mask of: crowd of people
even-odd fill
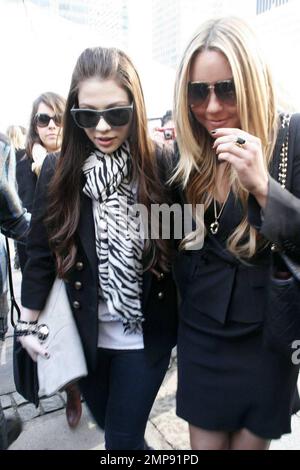
[[[248,25],[241,19],[228,17],[208,21],[200,26],[183,53],[176,77],[173,112],[168,110],[152,136],[148,127],[142,88],[137,70],[127,54],[118,49],[98,47],[85,49],[77,60],[66,101],[56,93],[44,93],[34,101],[26,140],[11,141],[14,131],[10,130],[11,145],[17,150],[16,179],[23,210],[15,192],[18,222],[25,232],[7,231],[7,220],[0,221],[6,235],[18,240],[17,249],[22,273],[21,314],[15,332],[16,338],[33,362],[39,357],[52,360],[37,334],[38,321],[56,277],[63,278],[87,363],[88,375],[67,387],[67,420],[75,428],[81,416],[81,393],[98,427],[104,430],[106,450],[143,450],[151,448],[144,436],[149,414],[168,367],[172,349],[177,343],[178,365],[177,415],[188,422],[191,448],[195,450],[267,450],[271,441],[291,431],[291,418],[300,408],[297,384],[299,366],[265,341],[266,320],[271,273],[283,290],[295,281],[287,265],[273,266],[272,245],[283,246],[296,263],[300,260],[300,117],[292,115],[285,161],[276,169],[280,132],[290,117],[280,111],[270,70],[259,43]],[[157,205],[171,208],[175,203],[184,211],[185,205],[192,207],[193,229],[175,237],[178,220],[169,218],[170,237],[162,236],[164,220],[152,208]],[[141,214],[135,212],[138,203],[150,216],[134,230]],[[31,219],[28,237],[25,225],[25,208]],[[6,190],[1,186],[4,208],[9,207]],[[198,220],[197,205],[202,205],[204,217]],[[204,241],[201,247],[195,243],[197,233]],[[7,172],[2,172],[1,183],[10,179]],[[5,449],[11,441],[6,438],[1,445]],[[3,296],[7,290],[2,281]]]

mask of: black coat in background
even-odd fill
[[[31,213],[34,199],[35,190],[37,182],[37,178],[36,174],[32,171],[31,166],[34,161],[30,158],[23,152],[21,157],[21,151],[19,151],[19,156],[16,163],[16,178],[18,190],[18,194],[23,205],[29,213]],[[17,245],[17,249],[21,271],[23,273],[27,258],[26,245],[18,243]]]

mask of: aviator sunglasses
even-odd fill
[[[198,82],[196,81],[188,83],[188,104],[192,107],[202,105],[205,103],[210,93],[210,90],[214,90],[216,97],[221,101],[226,104],[232,105],[236,103],[236,97],[234,81],[231,79],[227,80],[219,81],[214,84],[210,84],[205,82]]]
[[[62,123],[62,115],[58,115],[50,116],[48,114],[44,113],[37,113],[35,116],[35,122],[38,127],[47,127],[49,124],[51,119],[52,120],[53,120],[56,126],[61,127]]]
[[[97,127],[97,126],[102,116],[107,123],[107,124],[113,127],[119,127],[127,125],[130,122],[133,110],[133,103],[130,105],[110,108],[103,110],[84,109],[76,108],[71,108],[71,113],[75,123],[77,126],[84,129]]]

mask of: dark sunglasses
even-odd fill
[[[96,128],[102,116],[107,123],[107,124],[113,127],[119,127],[127,125],[130,121],[132,116],[133,108],[133,102],[131,105],[106,109],[101,111],[97,110],[89,109],[72,108],[71,113],[75,123],[77,126],[84,129],[89,128]]]
[[[204,104],[210,94],[210,90],[214,90],[217,98],[224,103],[231,105],[236,103],[236,97],[234,81],[232,79],[228,80],[220,81],[214,84],[210,84],[205,82],[188,82],[188,102],[190,106],[198,106]]]
[[[38,127],[47,127],[49,124],[51,119],[52,120],[53,120],[56,126],[57,126],[61,127],[62,123],[62,115],[58,115],[50,116],[48,114],[44,113],[37,113],[35,116],[35,122]]]

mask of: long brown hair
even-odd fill
[[[49,185],[49,203],[46,224],[48,229],[50,245],[56,256],[58,276],[64,277],[74,264],[77,250],[75,233],[79,223],[82,186],[82,165],[94,147],[84,131],[76,126],[69,111],[74,107],[78,106],[78,94],[80,83],[88,79],[96,77],[100,80],[113,79],[127,92],[129,98],[133,103],[133,115],[129,140],[132,159],[134,176],[138,176],[138,202],[145,205],[149,211],[152,203],[160,203],[163,196],[163,189],[158,176],[154,144],[149,136],[144,99],[140,81],[137,71],[128,56],[116,48],[86,48],[78,58],[72,77],[70,88],[67,100],[63,126],[64,132],[60,157],[58,161],[54,177]],[[148,261],[147,268],[153,267],[158,262],[162,268],[167,269],[168,249],[167,240],[146,240],[144,254]]]
[[[33,103],[32,108],[26,140],[25,151],[28,158],[32,159],[32,150],[35,143],[43,144],[41,141],[36,128],[36,122],[35,118],[40,104],[43,103],[47,106],[52,109],[55,114],[59,115],[63,115],[65,108],[65,98],[53,92],[45,92],[38,96]]]

